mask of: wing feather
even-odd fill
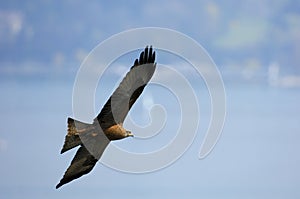
[[[155,54],[151,46],[150,49],[147,46],[144,51],[140,54],[140,58],[135,60],[134,64],[121,82],[119,86],[108,100],[97,117],[97,119],[103,129],[105,129],[111,126],[116,124],[123,123],[130,109],[135,102],[141,94],[143,92],[144,88],[150,80],[154,73],[156,67],[155,60]]]
[[[87,149],[83,146],[81,146],[76,153],[76,154],[72,161],[70,166],[68,168],[63,177],[57,185],[56,188],[58,188],[63,185],[88,173],[92,170],[98,160],[92,155],[89,153]]]

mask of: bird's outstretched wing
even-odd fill
[[[150,48],[146,47],[144,51],[140,55],[139,59],[135,60],[134,64],[121,82],[119,86],[108,100],[95,120],[97,120],[102,128],[105,129],[116,124],[124,123],[123,122],[130,109],[137,99],[141,94],[143,92],[144,88],[149,81],[153,75],[156,67],[155,58],[155,53],[151,46]]]
[[[65,173],[62,179],[60,180],[59,184],[56,185],[56,189],[65,184],[71,181],[80,177],[85,174],[89,173],[93,168],[98,160],[92,155],[89,152],[84,146],[81,146],[78,150],[69,167]]]

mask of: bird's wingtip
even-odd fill
[[[63,184],[61,182],[57,184],[55,188],[57,189],[61,187]]]

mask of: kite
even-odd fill
[[[146,47],[143,52],[141,52],[139,59],[136,59],[130,70],[123,79],[116,90],[113,93],[103,107],[98,116],[94,119],[92,124],[81,122],[71,118],[67,119],[68,128],[61,154],[75,147],[80,146],[64,175],[60,182],[56,185],[56,189],[67,183],[68,183],[90,172],[102,155],[110,141],[118,140],[134,136],[131,132],[127,130],[123,127],[123,123],[129,111],[143,91],[145,87],[152,77],[156,68],[155,57],[155,53],[150,45],[150,48]]]

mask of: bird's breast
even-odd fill
[[[126,137],[126,130],[119,124],[115,124],[117,125],[114,125],[108,128],[104,131],[105,135],[107,136],[109,140],[117,140],[122,139]]]

